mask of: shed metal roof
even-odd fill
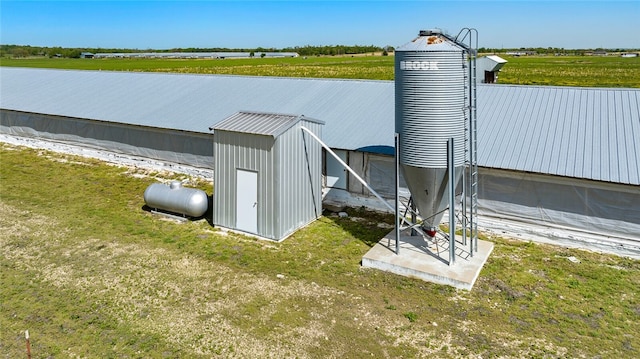
[[[488,55],[484,57],[484,58],[488,59],[496,63],[501,64],[507,63],[507,60],[504,59],[496,55]]]
[[[501,69],[507,62],[507,60],[503,59],[498,56],[494,55],[487,55],[489,56],[484,56],[477,59],[477,67],[479,71],[497,71]]]
[[[234,114],[215,125],[210,128],[216,131],[220,130],[225,131],[246,133],[276,137],[283,133],[300,120],[305,119],[320,123],[321,122],[298,115],[281,114],[271,113],[263,113],[242,111]]]
[[[0,67],[0,108],[12,110],[205,133],[221,121],[239,111],[299,114],[324,121],[323,139],[330,147],[350,150],[375,149],[380,152],[392,151],[394,140],[395,95],[393,81],[379,81],[200,75],[33,69]],[[478,84],[478,161],[480,166],[636,185],[640,183],[640,89],[624,89]]]

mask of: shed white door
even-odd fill
[[[255,172],[248,171],[237,169],[236,175],[237,181],[237,185],[236,189],[237,193],[236,200],[236,229],[251,233],[257,233],[257,212],[258,214],[257,191],[258,187],[257,180],[257,173]]]
[[[347,170],[330,154],[326,152],[326,175],[327,187],[334,188],[343,189],[347,189]],[[341,150],[333,150],[336,154],[343,162],[347,163],[347,151]]]

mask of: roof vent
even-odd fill
[[[428,30],[420,30],[419,35],[420,36],[427,36],[438,35],[442,34],[442,31],[439,29],[430,29]]]

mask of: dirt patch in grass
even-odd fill
[[[117,322],[126,322],[136,330],[162,337],[166,341],[191,353],[204,356],[273,357],[308,357],[309,348],[329,346],[335,327],[347,317],[351,319],[342,324],[354,330],[372,326],[386,332],[389,337],[392,331],[405,324],[399,320],[394,322],[370,312],[362,299],[340,290],[284,277],[272,277],[242,273],[225,266],[163,249],[92,238],[83,239],[71,247],[65,245],[66,240],[56,240],[66,235],[66,230],[50,219],[0,203],[0,216],[4,231],[0,244],[0,254],[20,270],[32,273],[36,281],[82,295],[98,303],[104,313]],[[398,345],[411,338],[398,338]],[[335,355],[349,348],[336,348]],[[23,219],[19,221],[10,220],[16,216]],[[32,333],[38,333],[38,328],[32,328]]]

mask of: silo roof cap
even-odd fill
[[[418,37],[411,41],[395,49],[395,51],[425,51],[448,52],[460,52],[465,50],[464,48],[444,35],[443,35],[441,30],[437,29],[433,29],[431,30],[421,30]]]
[[[429,29],[427,30],[420,30],[419,35],[420,36],[427,36],[438,35],[442,34],[442,30],[438,29]]]

